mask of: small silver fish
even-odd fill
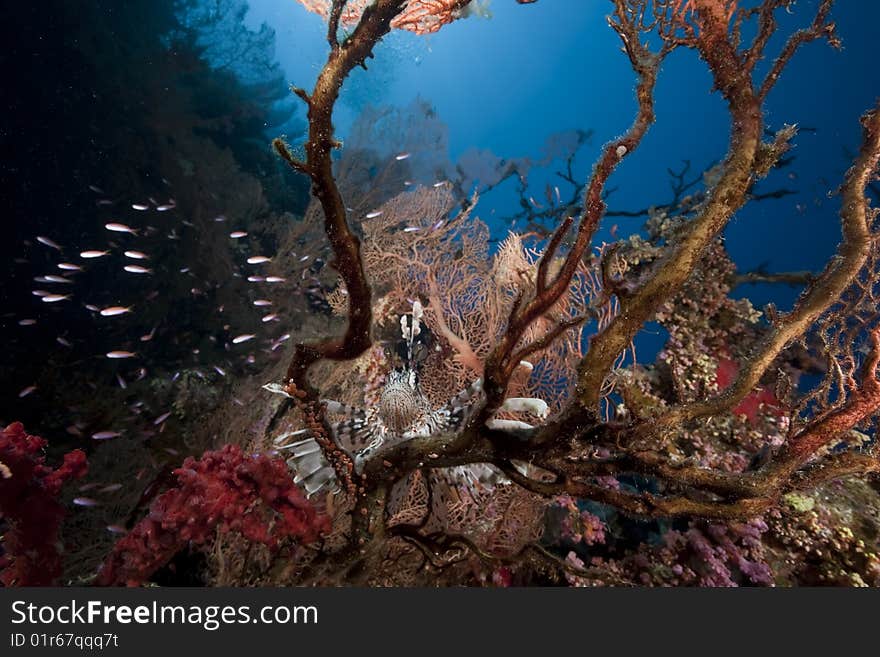
[[[261,264],[265,263],[270,262],[271,258],[264,256],[252,256],[247,259],[247,263],[252,265],[257,264]]]
[[[19,398],[23,398],[31,394],[37,390],[37,385],[31,385],[21,390],[18,395]]]
[[[133,235],[137,235],[138,233],[137,229],[134,229],[124,224],[112,222],[104,225],[106,229],[112,232],[128,233]]]
[[[48,294],[41,297],[41,301],[48,303],[52,303],[64,300],[67,300],[71,298],[71,295]]]
[[[47,237],[43,236],[37,236],[36,239],[38,242],[48,247],[61,251],[63,248],[54,241]]]
[[[256,275],[251,275],[253,276],[248,276],[247,280],[250,282],[263,282],[266,280],[264,277]]]
[[[274,314],[269,314],[262,317],[261,320],[264,323],[277,320],[278,319],[278,315],[273,313]]]
[[[80,253],[80,257],[87,259],[99,258],[104,256],[109,255],[110,251],[87,250]]]
[[[66,263],[58,263],[57,266],[60,269],[68,271],[83,271],[83,268],[75,264],[64,262]]]
[[[99,505],[98,501],[88,497],[77,497],[73,499],[73,504],[78,506],[87,507],[94,507]]]
[[[114,307],[108,307],[100,310],[100,315],[107,317],[115,316],[131,312],[131,307],[120,307],[116,306]]]
[[[244,231],[234,231],[229,234],[230,239],[239,239],[245,237],[248,233]]]
[[[36,324],[37,320],[29,318],[25,318],[27,319],[23,319],[19,320],[18,324],[21,326],[31,326]]]
[[[157,426],[161,424],[171,416],[171,411],[164,413],[156,418],[153,422],[154,426]]]
[[[395,156],[395,160],[399,161],[404,160],[410,157],[411,154],[407,152],[403,152]]]
[[[56,341],[61,345],[68,348],[72,347],[72,344],[66,339],[60,336],[56,336]]]
[[[253,305],[259,307],[264,307],[272,305],[272,301],[265,299],[260,299],[253,301]]]
[[[268,283],[276,283],[285,282],[286,278],[285,277],[275,276],[267,276],[264,280]]]
[[[232,339],[232,344],[239,344],[250,340],[256,337],[254,334],[243,334],[237,336]]]
[[[383,211],[373,211],[365,215],[367,219],[370,219],[375,218],[381,215]]]
[[[163,212],[174,209],[177,206],[174,204],[161,204],[163,205],[158,205],[155,209],[159,212]]]
[[[132,259],[147,259],[149,256],[139,251],[128,250],[124,252],[125,256]]]
[[[214,364],[214,368],[216,372],[222,376],[226,377],[226,372],[220,367]]]
[[[152,274],[152,269],[147,268],[137,265],[127,265],[123,267],[126,272],[140,274]]]
[[[97,440],[107,440],[116,438],[122,435],[121,433],[116,431],[110,430],[104,430],[92,434],[92,439]]]
[[[110,359],[124,359],[136,357],[136,353],[128,351],[122,350],[115,350],[106,353],[106,357]]]
[[[69,279],[62,276],[54,275],[50,274],[43,277],[44,281],[49,282],[58,283],[71,284],[74,282]]]
[[[145,211],[150,209],[150,206],[146,204],[139,203],[135,203],[131,205],[132,209],[140,211]]]

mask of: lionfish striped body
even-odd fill
[[[434,436],[458,431],[464,426],[478,406],[482,393],[482,381],[478,379],[439,409],[432,410],[427,399],[419,389],[416,372],[410,369],[391,371],[377,405],[364,409],[325,399],[327,413],[346,416],[345,420],[330,424],[332,440],[352,457],[357,472],[361,472],[366,462],[383,446],[397,444],[414,438]],[[287,453],[287,462],[296,474],[295,482],[302,484],[310,495],[324,488],[336,489],[337,485],[335,473],[314,438],[300,439],[305,430],[280,435],[275,440],[276,448]]]
[[[401,316],[400,323],[405,349],[405,367],[390,372],[377,403],[369,408],[360,408],[324,399],[328,414],[345,416],[345,420],[330,425],[331,438],[336,445],[351,456],[357,473],[362,472],[365,465],[382,446],[398,444],[415,438],[437,436],[459,432],[475,414],[484,398],[482,380],[476,380],[439,409],[433,410],[419,387],[415,361],[416,350],[425,338],[420,323],[424,308],[416,299],[411,314]],[[335,471],[323,455],[320,446],[314,438],[306,437],[307,429],[279,435],[274,442],[278,449],[286,453],[288,463],[295,473],[295,482],[302,484],[309,496],[324,488],[335,489],[338,484]],[[439,469],[437,476],[442,476],[453,487],[457,486],[472,492],[492,483],[501,476],[493,467],[486,465],[470,465],[454,468]],[[539,399],[510,398],[500,410],[525,411],[546,418],[547,405]],[[507,420],[489,420],[486,426],[527,427],[525,423]],[[287,394],[279,384],[266,384],[264,388],[274,393]]]

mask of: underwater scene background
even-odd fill
[[[10,3],[3,29],[2,293],[0,383],[0,582],[7,586],[61,585],[876,586],[880,583],[880,526],[878,241],[880,86],[872,28],[880,19],[877,3],[821,0],[151,0],[64,2]]]

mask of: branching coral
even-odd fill
[[[638,108],[631,126],[622,136],[605,144],[584,189],[577,216],[563,215],[533,259],[512,236],[490,265],[473,265],[481,255],[480,224],[470,217],[469,204],[454,214],[454,202],[438,189],[417,190],[392,199],[363,221],[364,247],[353,233],[335,183],[328,152],[333,145],[331,115],[338,88],[411,3],[380,0],[367,8],[342,46],[335,39],[344,3],[333,3],[328,22],[331,54],[313,93],[297,92],[309,104],[310,140],[305,161],[296,160],[280,141],[275,147],[290,165],[311,177],[342,280],[335,302],[350,322],[345,338],[297,347],[288,372],[287,391],[304,405],[312,426],[322,418],[306,374],[316,361],[359,356],[368,346],[374,306],[369,281],[380,288],[391,312],[407,297],[421,296],[429,309],[426,321],[447,348],[446,361],[484,377],[484,398],[467,426],[451,435],[420,436],[380,448],[348,489],[354,498],[349,548],[334,557],[349,574],[355,562],[377,566],[391,537],[401,538],[424,553],[434,568],[460,562],[460,549],[485,562],[510,569],[510,561],[535,559],[567,575],[594,581],[596,565],[580,566],[531,543],[501,557],[470,537],[425,531],[426,523],[388,526],[385,520],[390,488],[415,471],[489,463],[502,471],[512,484],[544,499],[565,495],[601,503],[640,518],[700,518],[687,532],[668,533],[669,560],[692,554],[702,565],[673,575],[681,583],[770,582],[757,539],[765,526],[753,519],[779,503],[782,496],[852,474],[880,472],[880,458],[872,450],[830,449],[872,422],[880,409],[877,214],[866,197],[880,160],[880,106],[863,115],[863,144],[841,186],[843,238],[838,253],[808,285],[789,314],[768,313],[766,323],[748,303],[729,299],[730,284],[736,277],[719,235],[761,180],[788,150],[797,130],[787,125],[765,141],[764,102],[800,45],[820,39],[840,45],[829,16],[832,0],[820,0],[811,24],[791,36],[761,76],[758,67],[777,29],[775,13],[792,3],[766,0],[755,8],[741,8],[732,0],[614,0],[609,24],[619,37],[637,79]],[[606,208],[606,182],[624,158],[631,157],[654,121],[654,91],[661,62],[674,50],[693,49],[706,64],[730,114],[729,149],[703,193],[654,214],[654,235],[589,250]],[[560,414],[538,428],[487,423],[515,387],[521,363],[560,348],[576,356],[575,387]],[[652,319],[665,324],[671,334],[660,364],[621,366],[634,337]],[[825,345],[825,383],[798,399],[794,351]],[[590,318],[598,321],[585,353],[573,330]],[[343,459],[334,460],[332,440],[323,445],[341,477],[352,477]],[[380,245],[379,235],[395,231],[408,239]],[[612,413],[600,412],[603,399],[616,403]],[[441,566],[436,555],[447,554],[452,560]],[[590,517],[582,519],[599,542]]]
[[[58,532],[66,511],[58,499],[62,486],[69,480],[83,477],[87,470],[86,456],[80,449],[66,453],[63,462],[56,470],[46,465],[42,454],[47,442],[41,438],[27,434],[20,423],[13,423],[0,432],[0,522],[7,525],[3,535],[2,553],[0,557],[0,581],[6,586],[44,586],[54,584],[62,572],[61,557],[58,547]]]

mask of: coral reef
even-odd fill
[[[71,399],[73,437],[109,424],[122,427],[115,453],[93,444],[89,461],[132,485],[64,525],[82,531],[76,557],[65,557],[71,581],[97,584],[196,583],[219,585],[472,585],[672,586],[880,585],[880,465],[876,437],[880,395],[880,263],[878,211],[871,206],[880,155],[880,105],[862,116],[862,142],[840,187],[841,245],[822,271],[776,275],[740,271],[724,244],[724,229],[745,204],[761,200],[756,186],[784,162],[799,133],[790,125],[773,132],[765,123],[767,96],[800,46],[819,39],[839,47],[829,0],[818,0],[806,25],[781,42],[778,57],[766,60],[779,38],[776,13],[792,3],[764,0],[748,10],[733,0],[613,0],[610,22],[636,77],[636,107],[630,128],[601,147],[587,179],[580,180],[573,162],[592,134],[578,129],[549,136],[541,157],[502,158],[475,149],[450,163],[444,125],[421,99],[404,109],[366,108],[344,144],[334,139],[333,112],[342,84],[392,28],[427,34],[479,7],[464,0],[300,1],[327,20],[328,57],[312,89],[292,89],[309,111],[308,139],[300,147],[279,136],[272,144],[282,167],[311,185],[312,199],[299,222],[277,212],[255,178],[261,159],[248,171],[204,134],[221,135],[233,118],[201,116],[164,129],[176,147],[159,149],[169,171],[194,183],[176,201],[200,230],[234,212],[246,230],[230,247],[226,232],[188,243],[170,299],[195,298],[181,310],[173,300],[150,307],[150,319],[177,312],[179,334],[160,326],[173,362],[123,379],[99,416],[84,412],[89,400]],[[668,203],[628,212],[609,210],[609,180],[622,161],[635,157],[653,122],[658,73],[669,55],[686,50],[701,58],[730,115],[729,149],[723,161],[690,179],[689,165],[671,174],[673,197]],[[75,451],[53,472],[38,454],[45,444],[11,424],[0,440],[0,500],[7,525],[1,579],[14,585],[55,581],[62,573],[56,538],[65,511],[56,498],[63,481],[84,474],[84,454]],[[736,286],[754,279],[804,285],[788,312],[737,297]],[[478,215],[480,195],[503,189],[514,185],[520,208],[497,237]],[[623,215],[646,218],[640,234],[597,239],[602,220]],[[272,307],[259,343],[253,327],[233,324],[254,301]],[[260,270],[250,281],[281,291],[269,302],[235,265],[255,253]],[[657,358],[645,359],[634,347],[648,329],[664,337]],[[560,165],[560,186],[533,190],[538,167]],[[208,52],[225,53],[224,43],[189,36]],[[83,485],[116,491],[120,481],[95,481]],[[74,397],[91,394],[74,372]],[[220,187],[212,201],[192,189]],[[149,123],[174,122],[161,108]],[[264,53],[271,41],[263,31],[256,38]]]
[[[422,553],[435,572],[461,574],[462,554],[486,570],[470,572],[477,582],[504,584],[567,577],[571,582],[696,585],[773,584],[767,545],[787,533],[764,519],[786,499],[843,477],[880,471],[875,452],[854,436],[873,426],[880,403],[877,377],[880,337],[874,310],[878,292],[875,213],[865,195],[880,158],[880,109],[864,114],[862,147],[843,183],[839,254],[808,285],[787,315],[730,297],[739,273],[724,249],[721,231],[790,148],[797,131],[788,125],[774,133],[764,127],[763,106],[777,79],[802,44],[821,39],[839,47],[828,0],[820,2],[809,25],[791,36],[767,71],[758,67],[778,26],[774,15],[783,5],[769,0],[748,11],[735,2],[616,0],[609,24],[619,36],[636,76],[637,111],[629,130],[603,147],[576,206],[547,190],[547,211],[524,213],[531,235],[511,235],[491,259],[461,182],[478,178],[490,187],[516,174],[523,207],[542,208],[527,191],[529,160],[507,162],[472,152],[457,170],[461,179],[412,190],[348,214],[330,161],[333,105],[344,78],[415,3],[379,0],[364,11],[346,3],[327,3],[329,58],[313,90],[294,90],[309,108],[310,132],[303,153],[294,155],[281,139],[274,148],[292,169],[310,177],[340,278],[329,304],[349,321],[343,336],[298,344],[284,378],[285,392],[327,452],[349,499],[339,511],[351,518],[343,531],[349,546],[315,560],[295,576],[342,582],[357,564],[362,582],[386,582],[385,568],[402,564],[399,540]],[[321,428],[324,411],[310,371],[328,361],[356,360],[372,346],[371,328],[387,326],[413,298],[423,302],[435,350],[424,359],[421,376],[441,390],[480,374],[484,393],[478,413],[459,431],[382,446],[364,468],[355,468]],[[687,167],[675,175],[674,202],[649,211],[645,234],[591,248],[599,223],[606,214],[607,181],[622,160],[633,156],[654,120],[654,92],[660,65],[673,50],[694,49],[704,61],[731,117],[728,157],[703,177],[704,188],[688,195]],[[550,531],[533,533],[515,522],[528,541],[501,541],[509,549],[494,551],[479,537],[478,520],[492,516],[492,495],[519,488],[542,500],[528,512],[548,519]],[[449,515],[449,488],[437,484],[437,473],[474,465],[491,466],[505,476],[488,494],[454,501],[465,505]],[[491,420],[512,391],[539,390],[557,412],[541,426]],[[633,340],[648,322],[657,322],[669,337],[656,363],[637,363]],[[624,540],[607,526],[609,517],[654,523],[655,542]],[[818,343],[824,347],[824,382],[804,392],[798,386]],[[583,132],[564,152],[572,182],[571,159],[588,134]],[[337,33],[340,21],[355,26],[340,44]],[[572,543],[596,556],[559,553]],[[749,44],[742,37],[747,21],[756,29]],[[837,551],[849,550],[844,536],[836,538]],[[547,501],[560,499],[562,517]],[[589,500],[599,515],[576,500]]]

